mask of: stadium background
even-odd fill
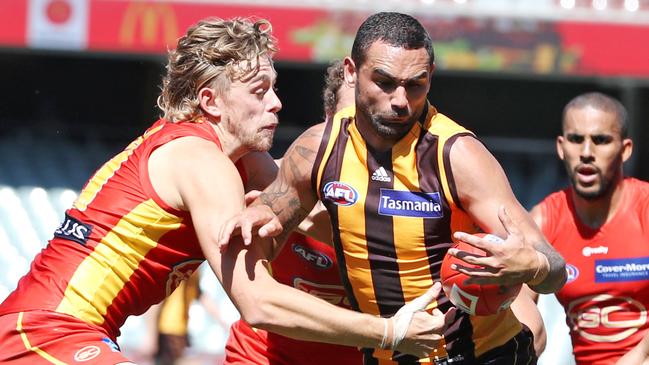
[[[618,97],[629,110],[630,131],[635,143],[634,157],[626,165],[626,174],[648,180],[649,132],[649,0],[305,0],[301,1],[259,0],[222,1],[212,0],[141,1],[133,0],[0,0],[0,252],[0,301],[27,270],[29,262],[51,236],[65,209],[90,175],[103,161],[120,150],[160,115],[155,103],[165,62],[164,53],[191,23],[205,17],[259,16],[271,20],[280,48],[276,58],[279,94],[284,106],[272,154],[277,158],[303,129],[321,119],[323,75],[329,61],[348,55],[357,26],[370,13],[381,10],[396,10],[414,14],[430,30],[435,44],[437,66],[429,98],[438,109],[477,133],[505,167],[518,199],[529,209],[546,194],[567,184],[563,168],[555,157],[554,138],[559,131],[562,106],[580,92],[599,91]],[[226,334],[199,307],[193,308],[190,324],[194,344],[190,352],[197,363],[217,363]],[[545,296],[542,307],[550,338],[542,363],[572,364],[561,307]],[[145,330],[142,318],[129,319],[120,341],[125,350],[137,354]],[[211,274],[203,276],[201,287],[224,307],[225,316],[232,321],[238,316]]]

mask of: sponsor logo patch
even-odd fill
[[[78,243],[84,245],[86,244],[89,238],[92,231],[92,226],[84,223],[75,218],[70,216],[66,213],[64,221],[60,225],[54,232],[54,236],[60,238],[70,240]]]
[[[324,198],[329,200],[335,204],[341,206],[349,206],[354,204],[358,199],[358,194],[355,189],[351,186],[345,183],[337,181],[334,181],[326,183],[323,190]]]
[[[378,213],[382,215],[393,216],[400,216],[422,218],[443,218],[443,209],[439,192],[430,193],[403,191],[388,189],[381,189],[380,193]]]
[[[635,299],[628,297],[617,297],[607,294],[598,294],[577,299],[570,303],[566,309],[566,313],[570,327],[582,337],[590,341],[601,343],[612,343],[621,341],[629,337],[641,329],[647,322],[647,311],[644,305]]]
[[[84,347],[76,352],[74,356],[74,360],[77,362],[85,362],[93,359],[100,355],[101,351],[99,347],[94,345],[91,345]]]
[[[388,175],[386,170],[382,166],[377,169],[374,172],[371,177],[371,180],[375,181],[386,182],[390,182],[391,180],[390,176]]]
[[[332,266],[333,260],[323,253],[301,245],[297,244],[293,244],[292,247],[293,251],[305,260],[318,268],[322,269],[326,269]]]
[[[621,282],[632,281],[649,280],[649,257],[642,257],[638,258],[610,259],[595,260],[595,282]]]
[[[590,257],[590,256],[598,254],[605,255],[608,253],[608,247],[599,245],[601,246],[597,247],[584,247],[582,250],[582,255],[586,257]]]
[[[579,269],[575,266],[570,264],[566,264],[567,279],[567,283],[569,283],[577,279],[579,275]]]

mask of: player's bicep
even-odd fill
[[[463,208],[481,228],[490,233],[504,234],[505,233],[498,217],[498,210],[501,205],[505,206],[510,215],[524,212],[523,208],[516,199],[512,191],[505,173],[501,166],[491,153],[474,137],[467,136],[458,138],[450,150],[450,162],[458,196]]]
[[[277,177],[278,167],[276,163],[270,155],[266,152],[251,152],[242,157],[241,160],[247,176],[245,187],[246,192],[253,190],[263,190]]]
[[[296,228],[299,224],[309,213],[317,201],[317,197],[312,187],[311,178],[312,171],[315,161],[320,139],[322,135],[322,129],[319,125],[311,128],[302,134],[289,148],[283,158],[278,175],[274,182],[266,188],[260,197],[261,202],[271,207],[272,211],[278,216],[286,234]]]

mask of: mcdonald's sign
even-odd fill
[[[147,48],[159,48],[164,51],[168,46],[174,46],[179,35],[177,20],[173,7],[167,3],[142,2],[138,1],[129,4],[124,14],[119,31],[119,42],[121,46],[128,48],[143,46]]]

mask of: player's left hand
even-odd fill
[[[512,220],[503,206],[500,206],[498,215],[508,235],[503,242],[497,243],[463,232],[455,232],[454,238],[486,251],[488,256],[483,257],[455,248],[449,249],[448,253],[462,261],[480,267],[473,267],[453,264],[451,268],[470,276],[466,283],[479,285],[490,284],[512,285],[531,281],[543,263],[539,260],[537,251],[532,244],[526,241],[518,226]]]
[[[242,212],[227,221],[221,228],[218,243],[219,248],[221,252],[225,251],[231,238],[235,236],[241,236],[245,245],[250,245],[252,241],[252,236],[256,234],[260,237],[265,238],[274,237],[280,234],[284,230],[278,218],[269,206],[262,204],[246,207]]]

